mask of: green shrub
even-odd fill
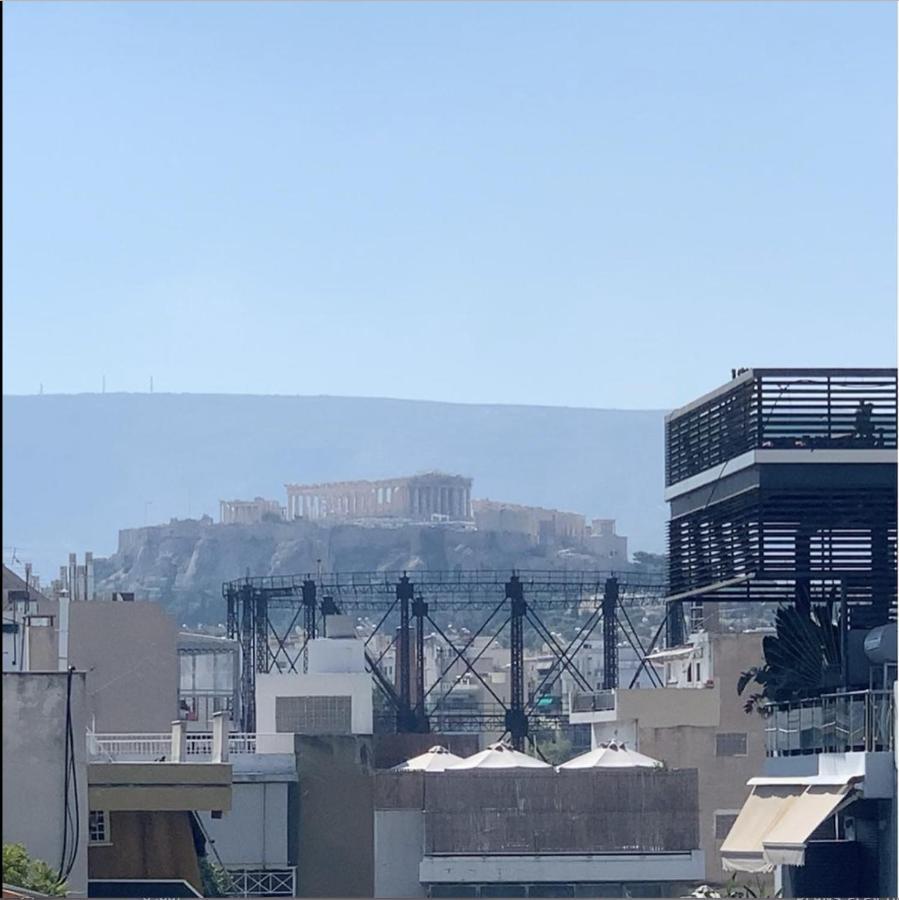
[[[48,864],[41,860],[31,859],[22,843],[3,844],[2,878],[4,883],[51,896],[64,896],[66,891],[66,883],[60,880]]]

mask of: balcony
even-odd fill
[[[615,711],[616,705],[616,690],[603,690],[589,693],[571,693],[571,712],[576,713],[601,712]]]
[[[895,750],[895,700],[893,692],[888,690],[878,690],[831,694],[810,700],[766,707],[766,752],[769,757],[797,756],[815,754],[860,752],[869,753]]]
[[[228,884],[224,894],[229,897],[258,897],[279,896],[294,897],[296,885],[296,867],[290,866],[275,868],[265,868],[234,866],[227,866]]]
[[[173,733],[96,734],[88,732],[88,756],[90,762],[174,762],[177,756],[173,752]],[[227,757],[244,755],[294,752],[294,735],[286,733],[229,733]],[[214,737],[212,733],[189,732],[184,735],[184,746],[180,761],[201,763],[214,761]]]
[[[671,413],[666,420],[666,488],[746,453],[758,450],[858,450],[897,449],[897,374],[895,369],[749,369],[730,383]]]

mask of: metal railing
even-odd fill
[[[226,896],[248,897],[271,896],[281,896],[294,897],[296,884],[296,867],[290,866],[264,869],[249,867],[226,866],[230,882],[225,891]]]
[[[88,757],[93,762],[139,762],[166,761],[172,759],[172,733],[120,734],[97,734],[88,732]],[[293,751],[293,735],[285,733],[234,733],[229,734],[228,747],[229,756],[251,755],[257,753],[289,753]],[[185,751],[186,761],[201,762],[211,760],[213,753],[213,734],[204,732],[189,733],[185,734]]]
[[[586,693],[572,693],[571,698],[571,713],[602,711],[614,711],[616,707],[616,690],[601,690],[596,692]]]
[[[827,753],[890,751],[894,749],[895,733],[894,722],[895,708],[893,691],[885,690],[860,691],[825,695],[814,699],[764,707],[767,756],[784,756]]]
[[[671,414],[666,421],[666,483],[667,487],[754,449],[856,449],[897,448],[897,380],[896,369],[755,369],[703,399]]]

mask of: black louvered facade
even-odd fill
[[[734,384],[669,415],[666,425],[666,468],[671,516],[668,535],[670,595],[699,601],[719,599],[811,603],[829,599],[849,601],[851,628],[867,628],[896,618],[897,580],[896,377],[896,370],[751,370],[734,379]]]

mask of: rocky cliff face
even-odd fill
[[[663,413],[659,412],[452,404],[351,398],[108,394],[3,398],[3,540],[45,580],[53,578],[70,552],[112,554],[117,528],[218,513],[219,499],[261,496],[285,502],[284,483],[396,477],[435,469],[474,478],[473,497],[570,510],[591,517],[613,518],[634,549],[662,552],[667,511],[664,501]]]
[[[315,573],[320,565],[327,572],[349,573],[361,571],[505,569],[605,568],[609,566],[584,548],[534,544],[525,535],[410,524],[393,527],[365,526],[352,524],[325,526],[307,522],[266,522],[254,525],[219,525],[207,520],[176,521],[166,525],[124,530],[119,533],[119,548],[113,556],[94,562],[98,592],[133,591],[139,596],[162,601],[186,625],[223,623],[226,611],[221,594],[222,582],[244,576]]]

